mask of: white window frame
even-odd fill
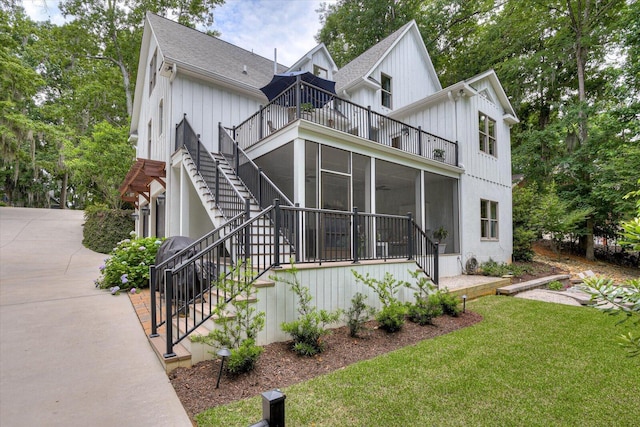
[[[380,86],[381,90],[381,105],[387,108],[392,109],[393,104],[392,99],[392,77],[381,72]],[[387,86],[384,82],[388,82],[388,88]]]
[[[153,127],[152,124],[152,120],[149,120],[148,124],[147,135],[147,150],[148,150],[147,154],[147,158],[151,160],[152,142],[152,131]]]
[[[328,70],[318,65],[314,64],[313,65],[313,74],[316,76],[326,79],[328,79]]]
[[[492,156],[497,157],[497,142],[496,133],[497,129],[496,125],[496,121],[483,112],[479,112],[478,116],[479,132],[479,150]]]
[[[157,48],[154,52],[150,62],[149,69],[149,94],[150,96],[153,91],[155,87],[157,76]]]
[[[484,199],[481,199],[480,213],[481,239],[495,241],[499,240],[499,206],[498,202]]]
[[[163,127],[164,111],[163,100],[162,98],[159,102],[158,115],[158,136],[162,136],[164,128]]]

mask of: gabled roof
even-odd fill
[[[489,70],[465,80],[465,83],[473,87],[474,83],[484,80],[488,80],[492,87],[498,97],[498,101],[504,111],[504,118],[512,124],[519,123],[519,120],[499,80],[497,75],[493,69]]]
[[[420,35],[416,22],[412,20],[347,64],[333,75],[336,82],[336,91],[346,90],[362,81],[366,81],[379,63],[388,55],[391,50],[405,35],[411,31],[415,32],[419,38],[423,53],[426,58],[429,65],[429,71],[436,85],[440,88],[439,80],[436,74],[425,46]]]
[[[319,51],[324,51],[325,55],[329,60],[331,64],[332,71],[335,72],[338,70],[337,66],[333,60],[324,43],[320,43],[308,52],[301,57],[297,62],[288,68],[287,72],[291,72],[296,71],[301,67],[308,61],[312,59],[313,55]]]
[[[189,66],[193,68],[202,70],[227,80],[235,81],[258,89],[270,81],[274,73],[274,61],[263,57],[217,38],[151,13],[147,13],[147,18],[156,39],[165,62]],[[285,66],[278,64],[278,72],[284,72]]]

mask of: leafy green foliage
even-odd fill
[[[453,294],[449,293],[447,289],[442,289],[444,290],[439,290],[433,294],[429,296],[429,300],[432,304],[441,306],[443,314],[451,316],[456,317],[461,313],[461,301],[459,297]]]
[[[96,282],[96,286],[104,289],[118,286],[122,290],[127,290],[133,288],[144,288],[149,286],[149,279],[150,277],[149,266],[154,264],[157,251],[161,244],[163,239],[159,239],[155,237],[137,238],[132,231],[130,239],[125,239],[117,244],[105,261],[104,265],[100,266],[101,276]]]
[[[107,254],[113,250],[119,242],[130,237],[130,234],[134,228],[134,221],[131,217],[132,211],[128,211],[116,209],[110,209],[103,205],[95,205],[88,207],[85,211],[85,222],[83,230],[83,245],[88,248],[94,251]]]
[[[436,288],[432,281],[425,276],[424,273],[417,271],[409,271],[409,274],[416,280],[415,287],[409,283],[404,283],[407,287],[414,290],[415,303],[407,303],[407,313],[410,320],[420,325],[432,324],[433,319],[443,314],[442,308],[439,301],[434,301],[430,296],[436,292]]]
[[[272,279],[283,282],[288,285],[290,289],[298,298],[298,307],[297,305],[298,318],[290,322],[284,322],[280,325],[282,330],[292,336],[293,340],[293,350],[300,355],[310,356],[320,353],[324,350],[324,344],[321,340],[322,337],[330,333],[327,326],[338,321],[341,315],[341,311],[330,312],[326,310],[319,310],[314,306],[311,305],[312,297],[309,288],[301,283],[298,277],[298,270],[292,262],[289,270],[284,272],[290,277],[273,276]]]
[[[364,276],[355,271],[351,270],[357,282],[361,282],[376,293],[383,307],[376,316],[376,320],[381,324],[381,327],[389,332],[396,332],[403,326],[407,309],[398,299],[396,295],[400,288],[405,285],[404,282],[394,279],[390,273],[386,272],[382,280],[370,277],[369,272]]]
[[[623,315],[623,317],[619,324],[630,320],[632,325],[639,329],[640,323],[640,279],[629,280],[623,285],[615,285],[612,279],[603,277],[589,277],[584,280],[584,286],[581,288],[590,295],[595,307],[599,308],[604,312],[614,316]],[[629,357],[633,357],[640,356],[640,334],[637,335],[630,331],[626,334],[622,334],[619,338],[619,344],[627,350]]]
[[[560,291],[564,289],[564,285],[560,282],[558,281],[552,281],[547,285],[548,289],[556,291]]]
[[[357,292],[351,300],[351,307],[344,313],[350,336],[356,338],[365,328],[364,324],[369,320],[369,318],[375,314],[375,308],[368,306],[365,302],[367,296],[359,292]]]
[[[263,330],[265,322],[265,313],[256,311],[252,299],[255,289],[251,280],[250,268],[245,268],[245,263],[237,263],[227,275],[219,277],[216,283],[216,287],[220,299],[212,312],[217,318],[216,322],[219,328],[214,329],[206,336],[196,336],[191,339],[195,342],[203,342],[211,346],[228,348],[231,352],[228,369],[233,374],[247,372],[253,369],[258,358],[264,349],[255,345],[258,333]],[[233,315],[229,316],[231,310]]]
[[[523,265],[517,265],[513,264],[499,263],[490,258],[489,260],[480,264],[479,269],[483,275],[487,276],[496,277],[501,277],[505,275],[510,275],[519,276],[523,274],[528,272],[532,272],[531,266]]]
[[[513,218],[513,259],[519,261],[532,261],[534,253],[532,246],[533,242],[537,239],[538,234],[535,226],[536,222],[536,210],[535,210],[537,195],[537,187],[535,184],[530,186],[514,186],[512,192]]]
[[[227,369],[232,375],[236,375],[248,372],[253,370],[258,359],[264,350],[264,348],[256,345],[254,340],[250,339],[246,339],[241,343],[239,347],[231,350],[231,354],[228,360]]]

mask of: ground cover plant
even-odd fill
[[[381,425],[390,426],[425,425],[471,425],[569,425],[592,426],[610,425],[612,419],[618,425],[637,425],[637,412],[631,409],[640,407],[640,393],[634,392],[640,382],[640,369],[637,358],[622,357],[624,351],[615,345],[616,319],[591,308],[568,306],[515,298],[492,296],[469,302],[466,308],[482,315],[485,319],[476,325],[380,356],[285,389],[287,425],[344,426]],[[261,416],[261,399],[256,397],[207,410],[195,417],[200,426],[241,426],[253,424]]]

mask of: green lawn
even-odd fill
[[[628,359],[614,338],[628,327],[614,325],[619,319],[602,314],[595,309],[554,304],[507,297],[485,297],[467,304],[467,308],[483,315],[485,319],[477,325],[409,347],[285,389],[287,426],[416,426],[435,425],[458,426],[601,426],[605,425],[638,426],[640,402],[640,358]],[[196,417],[201,426],[248,426],[261,419],[261,401],[258,397],[211,409]]]

